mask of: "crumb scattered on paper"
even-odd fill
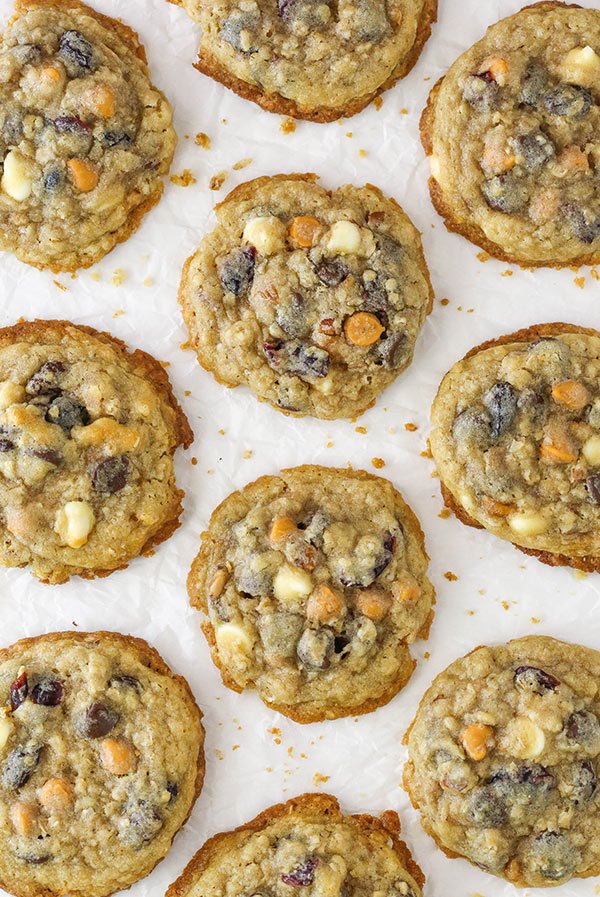
[[[126,272],[122,269],[119,268],[114,270],[113,275],[110,280],[110,283],[115,286],[120,286],[125,282],[126,278]]]
[[[385,466],[385,461],[382,459],[377,457],[373,457],[375,458],[372,458],[372,465],[377,469],[379,469]]]
[[[443,574],[445,578],[449,581],[456,581],[458,580],[458,576],[451,571],[448,571]]]
[[[288,134],[293,133],[296,129],[296,123],[294,119],[288,116],[280,125],[280,129],[284,134]]]
[[[222,171],[210,178],[209,185],[209,189],[216,191],[220,190],[224,183],[227,178],[227,171]]]
[[[314,787],[318,787],[321,783],[325,783],[330,780],[330,776],[325,776],[318,772],[315,772],[312,779]]]
[[[196,179],[192,173],[189,169],[184,169],[181,175],[175,174],[170,176],[170,180],[175,184],[179,186],[186,187],[192,184],[196,183]]]
[[[195,143],[200,146],[206,150],[209,150],[211,147],[211,140],[208,135],[203,132],[198,132],[195,137]]]
[[[233,170],[240,170],[246,167],[251,164],[252,160],[251,158],[246,158],[237,162],[232,166]]]

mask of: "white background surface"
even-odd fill
[[[30,269],[4,253],[0,255],[0,324],[12,324],[19,316],[65,318],[106,330],[168,362],[171,379],[197,437],[190,451],[177,455],[178,482],[186,491],[183,525],[151,558],[135,560],[128,569],[94,583],[76,579],[63,586],[41,586],[24,570],[0,570],[1,645],[54,629],[112,629],[141,636],[155,645],[174,670],[186,676],[205,714],[207,771],[204,789],[190,821],[167,857],[148,878],[131,888],[131,897],[160,896],[208,836],[243,823],[268,806],[314,788],[315,773],[331,778],[317,787],[337,795],[346,812],[399,811],[404,836],[427,877],[425,897],[506,897],[516,889],[460,860],[447,860],[423,832],[400,784],[406,752],[400,741],[430,680],[450,662],[482,642],[496,642],[531,633],[549,634],[600,648],[600,577],[577,578],[570,569],[550,569],[487,534],[438,516],[442,506],[432,462],[422,456],[428,432],[428,410],[442,375],[466,350],[484,340],[536,322],[558,320],[599,327],[600,286],[587,269],[526,272],[492,260],[480,262],[475,247],[445,229],[430,205],[426,185],[428,167],[418,140],[418,119],[429,89],[461,52],[479,38],[488,24],[519,9],[520,0],[441,0],[439,23],[412,74],[384,96],[380,112],[373,105],[352,119],[326,125],[299,122],[295,133],[283,134],[280,116],[267,114],[192,69],[200,32],[183,11],[161,0],[94,0],[98,11],[119,15],[142,35],[154,82],[165,91],[173,106],[179,141],[172,174],[189,167],[197,181],[185,188],[166,181],[165,195],[134,236],[92,269],[73,278]],[[222,687],[200,630],[198,613],[189,609],[184,581],[213,507],[232,491],[262,474],[301,463],[362,467],[373,472],[372,457],[384,458],[382,474],[392,479],[421,519],[431,559],[430,575],[438,591],[437,611],[429,642],[416,645],[418,667],[408,686],[388,706],[361,718],[302,726],[266,709],[254,694],[236,695]],[[229,391],[215,382],[180,345],[187,339],[176,298],[181,266],[213,224],[212,205],[240,182],[267,173],[313,170],[327,187],[370,181],[398,200],[421,231],[437,299],[419,340],[414,363],[358,422],[289,419],[257,401],[245,387]],[[600,893],[599,878],[554,888],[555,897],[585,897]],[[224,169],[230,174],[218,194],[207,188],[211,177]],[[194,135],[202,130],[212,139],[209,152],[194,144]],[[9,0],[0,0],[2,22],[12,13]],[[116,269],[126,272],[121,286],[110,283]],[[250,166],[233,172],[232,164],[251,157]],[[577,275],[585,277],[583,290],[573,283]],[[405,431],[407,421],[419,426],[416,432]],[[447,570],[459,577],[455,582],[443,577]]]

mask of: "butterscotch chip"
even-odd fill
[[[421,120],[422,143],[431,160],[430,192],[434,205],[451,230],[457,231],[498,259],[530,265],[558,266],[594,263],[600,258],[600,189],[595,171],[600,154],[600,110],[595,92],[600,69],[600,11],[552,1],[533,4],[491,26],[481,40],[460,56],[433,89]]]
[[[463,523],[484,528],[550,565],[568,565],[586,570],[600,569],[600,559],[600,332],[567,324],[542,324],[482,344],[454,365],[443,380],[432,408],[433,430],[430,441],[445,500]]]
[[[136,33],[120,22],[100,14],[76,0],[62,0],[54,5],[44,0],[17,0],[15,16],[9,23],[0,43],[0,106],[2,113],[0,156],[4,168],[0,182],[0,249],[13,252],[21,261],[57,272],[74,270],[94,264],[138,227],[145,213],[159,201],[163,188],[161,176],[168,172],[177,139],[171,124],[171,107],[162,93],[151,84],[145,53]]]
[[[179,296],[190,337],[201,364],[221,382],[231,386],[244,384],[280,410],[328,419],[356,416],[372,405],[377,397],[411,362],[419,331],[432,306],[432,292],[419,234],[395,201],[385,197],[377,188],[345,186],[332,193],[317,184],[315,175],[281,175],[256,179],[236,187],[216,209],[218,228],[206,237],[184,267]]]
[[[386,810],[379,819],[367,815],[342,816],[337,799],[327,794],[306,794],[282,804],[271,807],[250,822],[233,831],[216,835],[200,849],[179,878],[167,891],[167,897],[202,897],[226,893],[256,895],[263,894],[284,895],[297,889],[307,894],[343,894],[349,881],[356,894],[407,897],[421,897],[424,877],[405,844],[399,840],[400,823],[396,812]]]
[[[388,702],[407,682],[415,666],[408,647],[418,637],[427,638],[435,592],[426,574],[428,559],[418,521],[390,482],[369,473],[311,466],[283,470],[279,476],[264,477],[229,496],[214,512],[187,581],[192,605],[205,613],[202,626],[225,684],[234,690],[256,689],[263,702],[301,723],[368,712]],[[272,540],[273,527],[282,537]]]
[[[345,0],[339,3],[328,0],[254,0],[242,4],[229,0],[216,4],[193,0],[176,0],[203,26],[197,68],[248,99],[273,112],[320,122],[331,121],[357,113],[378,95],[407,74],[416,62],[436,20],[438,0]]]
[[[600,860],[595,835],[598,825],[598,758],[600,754],[600,705],[597,683],[600,672],[600,652],[547,637],[528,636],[497,647],[481,647],[454,662],[436,678],[422,700],[408,734],[409,761],[405,767],[404,782],[414,806],[421,811],[423,827],[449,856],[459,855],[491,873],[528,888],[563,884],[573,878],[599,874]]]
[[[80,633],[62,632],[25,639],[0,652],[0,702],[3,718],[11,720],[11,734],[0,748],[0,817],[6,821],[0,829],[0,887],[20,897],[66,892],[87,897],[102,897],[127,887],[147,875],[169,850],[174,836],[185,822],[202,787],[204,768],[202,715],[185,680],[172,672],[154,649],[141,639],[109,632]]]
[[[165,371],[158,361],[138,350],[131,353],[121,341],[92,329],[60,321],[34,321],[0,329],[0,550],[0,564],[7,567],[31,565],[31,572],[44,582],[60,583],[77,574],[86,578],[108,574],[167,538],[179,524],[182,494],[176,486],[172,457],[178,445],[189,445],[194,436],[173,394]]]

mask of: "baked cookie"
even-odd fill
[[[440,673],[424,696],[408,734],[409,761],[405,768],[405,784],[414,806],[421,811],[423,826],[449,857],[463,856],[485,870],[523,887],[549,886],[600,873],[600,845],[597,834],[600,817],[600,792],[597,779],[600,744],[600,701],[597,682],[600,675],[600,652],[540,636],[528,636],[498,647],[479,647]]]
[[[31,565],[32,573],[43,582],[60,583],[75,574],[88,578],[107,575],[139,554],[147,554],[178,527],[183,493],[175,487],[173,455],[178,445],[188,446],[194,438],[187,421],[172,392],[168,378],[160,363],[139,349],[130,353],[124,343],[110,335],[67,322],[38,320],[0,329],[0,564],[9,567]]]
[[[84,633],[62,632],[25,639],[0,652],[0,756],[0,887],[20,897],[38,897],[67,893],[81,897],[103,897],[146,876],[167,853],[174,836],[187,819],[202,787],[204,764],[202,715],[185,680],[171,672],[157,652],[141,639],[109,632]]]
[[[171,0],[179,3],[203,27],[197,69],[267,110],[317,122],[326,122],[353,115],[408,73],[416,63],[437,16],[437,0],[269,0],[250,0],[242,5],[234,0]]]
[[[306,466],[282,471],[279,476],[265,476],[226,498],[213,514],[187,581],[192,604],[209,616],[202,626],[225,685],[238,692],[253,687],[267,705],[301,723],[369,712],[388,702],[406,684],[415,666],[408,647],[418,636],[426,638],[433,615],[434,590],[426,575],[428,561],[422,532],[416,517],[390,482],[362,471]]]
[[[547,564],[574,566],[584,570],[600,570],[600,332],[561,323],[536,326],[490,341],[472,350],[450,370],[442,382],[432,408],[433,431],[430,442],[446,503],[465,524],[483,527]]]
[[[447,225],[498,258],[530,266],[588,264],[600,261],[600,188],[597,175],[600,162],[600,94],[597,87],[600,68],[600,10],[553,2],[543,2],[530,6],[490,27],[484,38],[458,58],[444,78],[434,87],[421,123],[423,145],[431,160],[430,190],[433,203]]]
[[[144,214],[159,201],[163,188],[161,177],[168,172],[176,143],[168,101],[150,82],[145,53],[136,34],[120,22],[107,17],[74,0],[16,0],[16,11],[0,43],[0,249],[13,252],[21,261],[56,272],[74,270],[94,264],[138,227]]]
[[[246,384],[260,397],[282,410],[328,419],[357,416],[373,404],[377,396],[411,363],[417,334],[432,306],[433,294],[418,232],[394,200],[385,198],[377,188],[345,186],[332,193],[317,184],[315,174],[262,177],[238,186],[216,209],[218,227],[204,239],[196,253],[185,263],[180,290],[180,300],[192,343],[201,364],[227,386]]]
[[[247,894],[253,897],[286,897],[298,887],[306,897],[374,897],[421,897],[424,877],[405,844],[399,840],[400,824],[396,812],[386,810],[379,819],[368,815],[342,816],[337,799],[327,794],[304,794],[285,803],[271,807],[250,822],[230,832],[218,834],[209,840],[192,859],[180,877],[167,891],[167,897],[223,897],[227,894]]]

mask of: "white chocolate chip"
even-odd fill
[[[105,445],[113,453],[131,451],[139,446],[141,439],[141,434],[136,430],[120,424],[112,418],[103,417],[86,426],[74,427],[71,432],[71,437],[77,442],[85,446],[96,445]]]
[[[0,753],[3,751],[14,729],[14,724],[10,718],[0,716]]]
[[[334,223],[331,228],[327,243],[327,251],[332,255],[337,253],[348,254],[357,254],[361,246],[361,232],[359,227],[351,221],[343,220]]]
[[[600,465],[600,436],[595,435],[588,438],[582,447],[582,452],[585,459],[590,465],[595,466]]]
[[[520,716],[513,720],[509,724],[502,742],[502,747],[510,754],[520,759],[534,759],[542,753],[545,745],[545,736],[542,729],[526,717]]]
[[[9,151],[4,159],[4,170],[0,185],[3,191],[17,201],[22,201],[28,198],[32,191],[32,180],[29,167],[25,158],[19,151],[15,150]]]
[[[276,598],[285,605],[294,605],[306,598],[311,594],[313,587],[311,578],[308,573],[297,567],[286,564],[284,564],[278,571],[274,579],[273,586],[273,590]]]
[[[11,405],[22,402],[25,398],[26,394],[24,388],[20,385],[8,380],[0,382],[0,411],[4,411]]]
[[[95,524],[95,516],[92,508],[86,501],[69,501],[57,514],[55,526],[55,531],[66,545],[72,548],[79,548],[85,544]]]
[[[243,234],[243,240],[254,246],[259,253],[264,256],[268,256],[285,247],[287,232],[285,225],[279,218],[272,216],[249,219],[245,227]]]
[[[508,520],[509,526],[517,535],[524,536],[533,536],[538,535],[546,531],[548,527],[548,520],[542,515],[536,512],[530,511],[526,511],[509,516]]]
[[[595,83],[600,75],[600,58],[596,52],[589,46],[573,48],[562,59],[560,65],[560,71],[564,80],[578,85],[591,86]]]
[[[235,623],[225,623],[217,628],[215,633],[217,645],[222,661],[226,664],[236,662],[236,656],[250,654],[253,642],[251,637],[245,628]]]

